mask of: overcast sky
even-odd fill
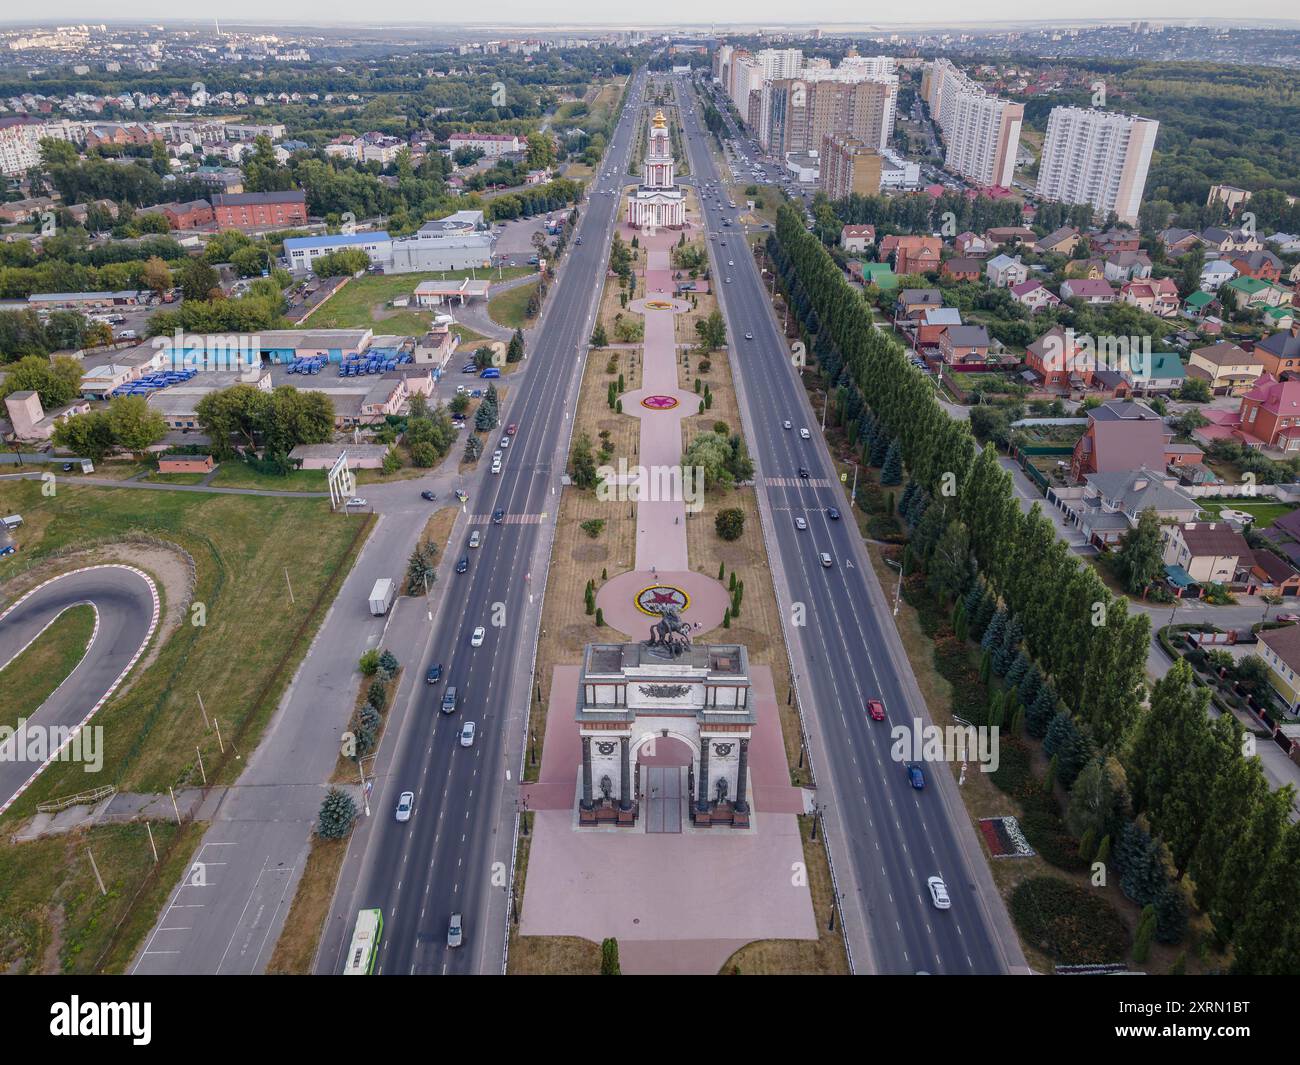
[[[718,19],[718,23],[787,25],[791,19],[832,24],[881,25],[922,22],[937,25],[979,20],[1072,19],[1184,19],[1232,17],[1220,0],[1095,0],[1086,6],[1054,0],[1031,6],[1020,0],[990,0],[978,5],[965,0],[933,0],[925,5],[899,5],[886,10],[834,0],[811,0],[793,5],[787,0],[714,0],[704,5],[695,0],[665,0],[649,4],[611,5],[608,0],[571,0],[555,4],[540,4],[535,0],[479,0],[456,13],[456,5],[433,5],[424,0],[277,0],[225,0],[216,12],[223,21],[249,20],[304,24],[316,23],[361,22],[373,25],[385,21],[442,22],[459,14],[476,22],[537,24],[544,20],[559,26],[585,22],[609,25],[612,16],[639,25]],[[25,16],[49,20],[157,19],[165,24],[179,14],[175,0],[118,0],[110,6],[99,0],[51,0],[26,8]],[[1264,0],[1238,12],[1249,19],[1295,19],[1294,8],[1281,0]],[[7,24],[19,21],[13,8],[2,17]],[[622,7],[627,14],[613,14]]]

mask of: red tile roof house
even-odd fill
[[[1013,299],[1033,312],[1058,306],[1061,302],[1059,298],[1048,290],[1039,280],[1028,280],[1019,284],[1011,286],[1009,291]]]
[[[220,230],[257,227],[278,228],[307,223],[308,217],[305,202],[305,193],[301,191],[228,194],[213,194],[212,205],[216,224]]]
[[[938,270],[940,261],[941,245],[940,238],[925,236],[887,236],[880,242],[878,259],[882,262],[888,261],[891,253],[894,257],[893,269],[896,275],[901,276],[910,273],[924,273]]]
[[[984,326],[959,325],[951,326],[944,330],[939,339],[939,349],[941,358],[947,365],[982,364],[987,362],[990,346],[990,339]]]
[[[1171,278],[1161,278],[1126,282],[1121,286],[1120,293],[1122,301],[1136,306],[1142,310],[1160,317],[1172,317],[1178,313],[1181,302],[1176,285]]]
[[[842,227],[840,238],[840,245],[846,252],[855,253],[865,252],[867,248],[875,243],[876,231],[873,225],[866,224],[862,225],[846,225]]]
[[[1300,573],[1281,557],[1265,549],[1259,549],[1251,553],[1248,594],[1295,595],[1300,594]]]
[[[1060,289],[1060,296],[1062,300],[1068,301],[1076,298],[1087,304],[1106,304],[1116,302],[1120,297],[1108,281],[1103,279],[1071,278],[1062,282]]]
[[[1070,467],[1070,477],[1073,482],[1080,481],[1089,474],[1127,471],[1142,466],[1158,469],[1199,462],[1204,454],[1198,449],[1172,443],[1173,433],[1154,410],[1141,401],[1114,400],[1088,411],[1089,422],[1084,434],[1076,444]]]
[[[1140,234],[1136,231],[1116,229],[1090,235],[1088,239],[1090,249],[1093,253],[1106,257],[1118,252],[1137,252],[1140,247]]]
[[[940,275],[959,281],[977,282],[982,278],[984,266],[981,259],[973,257],[956,257],[944,261],[940,269]]]
[[[1217,439],[1236,438],[1249,447],[1287,453],[1300,452],[1300,380],[1278,381],[1267,373],[1258,378],[1251,389],[1242,396],[1241,405],[1237,413],[1210,409],[1205,412],[1211,423],[1196,430],[1193,435],[1202,442],[1210,443]]]

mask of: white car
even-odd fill
[[[459,741],[461,746],[467,748],[473,746],[475,735],[475,723],[472,721],[466,721],[462,728]]]
[[[355,497],[348,500],[346,504],[347,507],[365,507],[369,504],[365,498]]]
[[[503,435],[500,440],[499,443],[500,448],[503,450],[509,447],[509,437]]]
[[[799,434],[802,439],[806,440],[810,439],[810,434],[809,430],[805,427],[801,427]]]
[[[473,630],[471,638],[471,646],[477,648],[483,645],[485,637],[485,627],[479,626]]]
[[[808,522],[801,516],[797,516],[794,520],[796,530],[805,531],[808,529]]]
[[[400,794],[395,813],[396,820],[399,822],[405,822],[409,821],[412,813],[414,801],[414,793],[410,791],[405,791]]]
[[[951,907],[951,901],[944,882],[940,876],[933,876],[926,880],[935,909],[946,910]]]
[[[728,262],[728,266],[734,266],[734,260],[729,260]]]
[[[792,430],[792,422],[788,419],[783,421],[783,429],[788,430]]]
[[[468,548],[475,549],[481,546],[481,536],[480,531],[476,529],[471,532],[468,542]]]

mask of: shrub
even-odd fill
[[[367,702],[374,706],[381,711],[385,708],[387,700],[387,690],[385,685],[377,680],[373,680],[367,688]]]
[[[331,788],[322,802],[317,821],[317,835],[325,839],[337,839],[345,837],[350,831],[357,814],[356,804],[349,794],[337,788]]]
[[[1041,876],[1025,881],[1012,892],[1009,909],[1015,924],[1026,941],[1063,964],[1101,964],[1123,961],[1128,955],[1129,939],[1126,927],[1119,913],[1102,897],[1095,892],[1053,877]]]
[[[604,519],[591,519],[582,523],[580,527],[591,538],[597,538],[603,530],[606,523]]]
[[[734,541],[740,538],[744,530],[745,515],[743,510],[739,508],[727,508],[718,512],[715,519],[715,528],[719,537],[726,541]]]
[[[373,676],[376,672],[378,668],[380,659],[379,652],[375,649],[370,649],[362,654],[359,661],[359,668],[362,674],[368,676]]]

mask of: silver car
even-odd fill
[[[447,947],[454,948],[461,946],[463,941],[463,933],[462,916],[460,912],[455,912],[450,915],[447,937]]]
[[[410,791],[405,791],[400,794],[395,813],[395,817],[398,822],[406,822],[410,820],[412,813],[414,801],[414,793]]]

